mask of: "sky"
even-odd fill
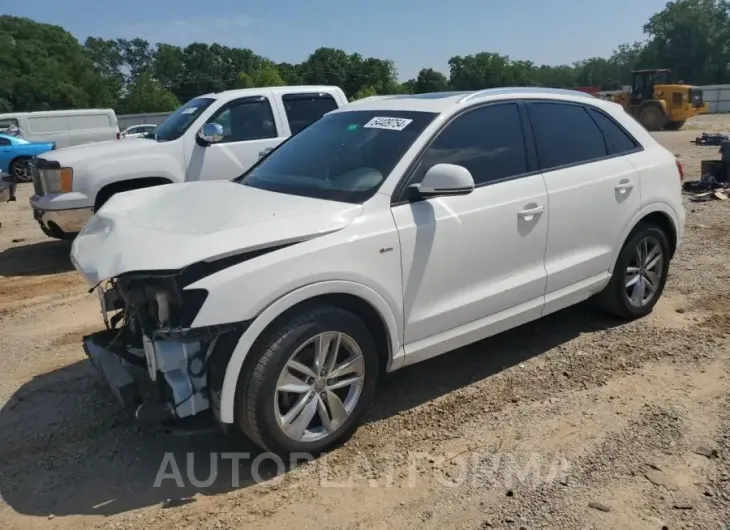
[[[196,41],[248,48],[277,62],[301,62],[317,47],[334,47],[365,56],[394,60],[400,81],[415,77],[420,68],[431,67],[448,74],[448,59],[453,56],[474,54],[483,51],[496,52],[517,60],[531,60],[539,64],[563,64],[594,56],[607,56],[620,44],[644,39],[642,28],[652,14],[663,9],[667,0],[452,0],[436,2],[409,0],[366,0],[358,2],[327,0],[277,0],[266,2],[250,2],[234,0],[38,0],[28,2],[0,0],[0,13],[26,17],[62,26],[82,41],[89,36],[108,38],[144,38],[153,43],[160,42],[183,45]]]

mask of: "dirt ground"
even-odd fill
[[[35,225],[27,201],[32,189],[23,185],[18,201],[0,207],[0,528],[21,530],[88,527],[197,529],[230,528],[470,528],[611,528],[620,529],[729,528],[730,512],[730,201],[686,202],[688,217],[684,244],[673,261],[665,294],[652,315],[638,322],[620,324],[580,306],[387,377],[363,427],[348,444],[321,459],[278,474],[275,461],[262,459],[251,445],[237,445],[216,432],[167,431],[138,428],[124,415],[84,358],[79,338],[102,325],[97,303],[68,262],[69,244],[47,239]],[[667,147],[681,155],[689,179],[698,178],[701,158],[718,158],[717,148],[695,146],[688,142],[701,132],[730,131],[730,117],[712,116],[696,119],[686,130],[656,134]],[[154,486],[160,470],[182,474],[180,485],[170,478]],[[231,451],[251,452],[232,467]]]

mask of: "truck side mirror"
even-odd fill
[[[197,136],[203,143],[205,145],[216,143],[222,140],[224,136],[224,132],[223,128],[220,124],[216,123],[205,123],[198,132]]]

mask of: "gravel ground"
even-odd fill
[[[665,294],[652,315],[636,323],[619,323],[579,306],[387,377],[365,424],[346,445],[324,457],[278,475],[274,461],[257,459],[255,448],[214,433],[141,429],[128,421],[84,359],[79,337],[101,326],[97,304],[69,263],[67,243],[48,240],[35,225],[27,203],[30,187],[21,187],[18,202],[0,206],[0,310],[0,529],[141,528],[199,529],[228,528],[616,528],[721,528],[730,523],[730,398],[727,391],[730,366],[730,201],[686,202],[688,216],[685,241],[672,264]],[[688,178],[697,178],[701,158],[717,158],[717,149],[689,144],[699,132],[730,131],[730,117],[710,116],[694,120],[686,130],[656,134],[667,147],[682,156]],[[167,452],[169,476],[180,470],[181,485],[169,478],[154,486]],[[250,451],[234,468],[221,452]]]

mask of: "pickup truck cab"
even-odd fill
[[[347,104],[347,98],[340,88],[332,86],[285,86],[235,90],[203,95],[186,102],[156,128],[155,132],[144,137],[72,147],[47,153],[35,159],[31,168],[35,192],[30,201],[35,217],[44,232],[51,237],[62,239],[72,238],[107,200],[116,193],[163,184],[212,180],[230,180],[242,174],[262,157],[288,137],[298,132],[327,113]]]

